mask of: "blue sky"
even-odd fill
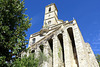
[[[75,18],[77,22],[82,34],[85,41],[86,42],[90,43],[91,46],[93,51],[94,51],[95,54],[100,54],[100,0],[25,0],[25,8],[29,9],[25,12],[30,18],[32,18],[31,22],[32,24],[31,28],[29,28],[27,32],[25,33],[27,33],[27,37],[25,38],[29,39],[30,35],[36,32],[40,31],[41,27],[42,28],[44,17],[45,10],[45,6],[49,5],[47,4],[55,3],[57,7],[58,11],[58,18],[65,21],[67,20],[70,21],[74,18],[73,17]]]

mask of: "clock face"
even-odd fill
[[[50,14],[47,16],[50,17]]]
[[[51,21],[48,21],[49,26],[51,23]]]

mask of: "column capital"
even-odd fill
[[[56,39],[57,37],[57,35],[55,33],[53,37],[52,38],[52,39]]]

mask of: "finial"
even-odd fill
[[[73,21],[75,19],[73,16]]]

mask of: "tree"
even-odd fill
[[[38,57],[37,59],[36,57],[35,59],[34,54],[30,54],[29,57],[26,57],[26,56],[20,59],[19,58],[17,59],[16,60],[13,64],[12,67],[38,67],[39,63]]]
[[[21,59],[19,58],[14,61],[12,65],[9,66],[14,67],[42,67],[43,63],[43,61],[44,61],[48,62],[47,58],[44,54],[44,53],[40,51],[38,55],[39,56],[35,56],[35,53],[30,53],[30,54],[27,58],[27,55],[24,55]],[[36,57],[37,57],[37,58],[36,59]]]
[[[100,67],[100,55],[98,54],[97,53],[96,58],[99,64],[99,67]]]
[[[27,31],[30,26],[31,26],[29,17],[26,15],[25,16],[25,11],[26,9],[24,7],[24,1],[18,0],[0,0],[0,66],[2,67],[6,67],[8,63],[10,63],[17,58],[18,58],[19,55],[21,51],[25,49],[26,47],[25,45],[27,44],[27,40],[25,39],[26,35],[25,31]]]

